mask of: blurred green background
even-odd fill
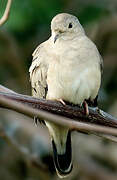
[[[52,18],[57,14],[63,12],[70,13],[78,17],[87,34],[96,44],[104,60],[104,69],[101,89],[99,95],[99,107],[117,117],[117,1],[115,0],[23,0],[25,1],[17,0],[13,0],[9,19],[4,25],[0,27],[0,84],[1,84],[20,93],[27,94],[31,94],[28,70],[32,60],[32,53],[37,46],[39,44],[47,39],[50,35],[50,23]],[[79,159],[80,165],[79,173],[74,172],[72,177],[70,179],[84,179],[88,180],[99,179],[106,179],[110,178],[117,179],[117,157],[116,144],[95,137],[89,136],[79,135],[80,139],[77,139],[77,134],[73,134],[73,143],[75,140],[74,153],[79,149],[79,143],[81,149],[78,151],[80,156],[86,157],[85,160],[83,158]],[[42,172],[34,167],[30,167],[19,152],[9,145],[1,138],[0,141],[0,161],[3,163],[0,166],[0,179],[10,180],[11,179],[25,179],[29,180],[38,179],[45,179]],[[13,119],[20,119],[21,115],[8,111],[0,110],[1,116],[2,127],[6,128],[9,132],[9,118],[11,124],[14,123]],[[103,167],[100,171],[105,175],[99,177],[99,172],[94,177],[94,173],[91,178],[88,164],[86,160],[89,156],[94,157],[95,163],[99,163],[96,171],[98,172],[99,168]],[[6,6],[7,0],[0,0],[0,17],[2,17]],[[46,179],[57,179],[57,177],[49,173],[48,169]],[[44,128],[45,134],[45,140],[49,136]],[[86,146],[89,138],[89,143],[92,150]],[[87,163],[87,168],[82,165]],[[13,129],[11,127],[10,132],[13,133]],[[22,145],[22,137],[19,144]],[[12,163],[9,164],[9,156]],[[111,177],[113,171],[116,174]],[[50,147],[47,154],[50,153]],[[33,134],[29,136],[32,138]],[[97,151],[98,147],[100,151]],[[92,172],[95,172],[94,168]],[[85,171],[83,176],[83,170]],[[17,143],[17,138],[15,140]],[[28,148],[28,146],[24,148]],[[26,144],[27,146],[27,139]]]

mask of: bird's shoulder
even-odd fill
[[[40,58],[41,61],[43,59],[44,60],[45,59],[45,54],[47,54],[48,50],[50,46],[50,40],[49,39],[37,46],[37,48],[34,50],[34,52],[32,53],[32,57],[33,57],[32,61],[35,61],[37,58]],[[43,58],[44,57],[44,58]],[[41,59],[42,58],[42,59]]]
[[[47,46],[49,46],[49,40],[48,40],[44,42],[37,46],[37,47],[32,54],[32,63],[29,69],[29,73],[32,74],[35,69],[39,67],[41,68],[45,66],[45,69],[48,63],[47,50]]]

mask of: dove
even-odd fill
[[[39,45],[36,49],[33,54],[33,58],[32,63],[29,70],[32,89],[32,95],[38,98],[45,98],[48,100],[59,101],[65,105],[65,101],[76,105],[84,106],[87,115],[89,113],[87,101],[89,100],[92,102],[94,102],[100,88],[101,83],[102,59],[95,44],[88,38],[86,34],[77,17],[66,13],[62,13],[57,15],[52,19],[51,24],[51,37],[47,40]],[[71,135],[69,128],[58,125],[48,121],[47,122],[45,118],[45,123],[49,131],[51,138],[52,142],[54,162],[57,173],[61,178],[68,176],[72,170],[73,165],[72,160]]]

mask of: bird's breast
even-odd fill
[[[95,98],[98,92],[100,85],[101,80],[101,76],[100,71],[98,65],[92,65],[94,66],[88,65],[87,66],[82,64],[80,65],[69,62],[70,63],[63,63],[57,62],[59,63],[52,63],[50,67],[49,67],[47,79],[48,87],[48,96],[47,94],[48,99],[62,99],[71,102],[75,104],[81,104],[84,100],[85,99],[89,99],[90,97],[93,99]]]

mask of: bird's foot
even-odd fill
[[[87,115],[89,115],[89,110],[88,105],[86,101],[84,101],[83,104],[84,111],[85,115],[89,116]]]
[[[57,99],[57,101],[58,101],[63,105],[65,106],[67,104],[61,99]]]

